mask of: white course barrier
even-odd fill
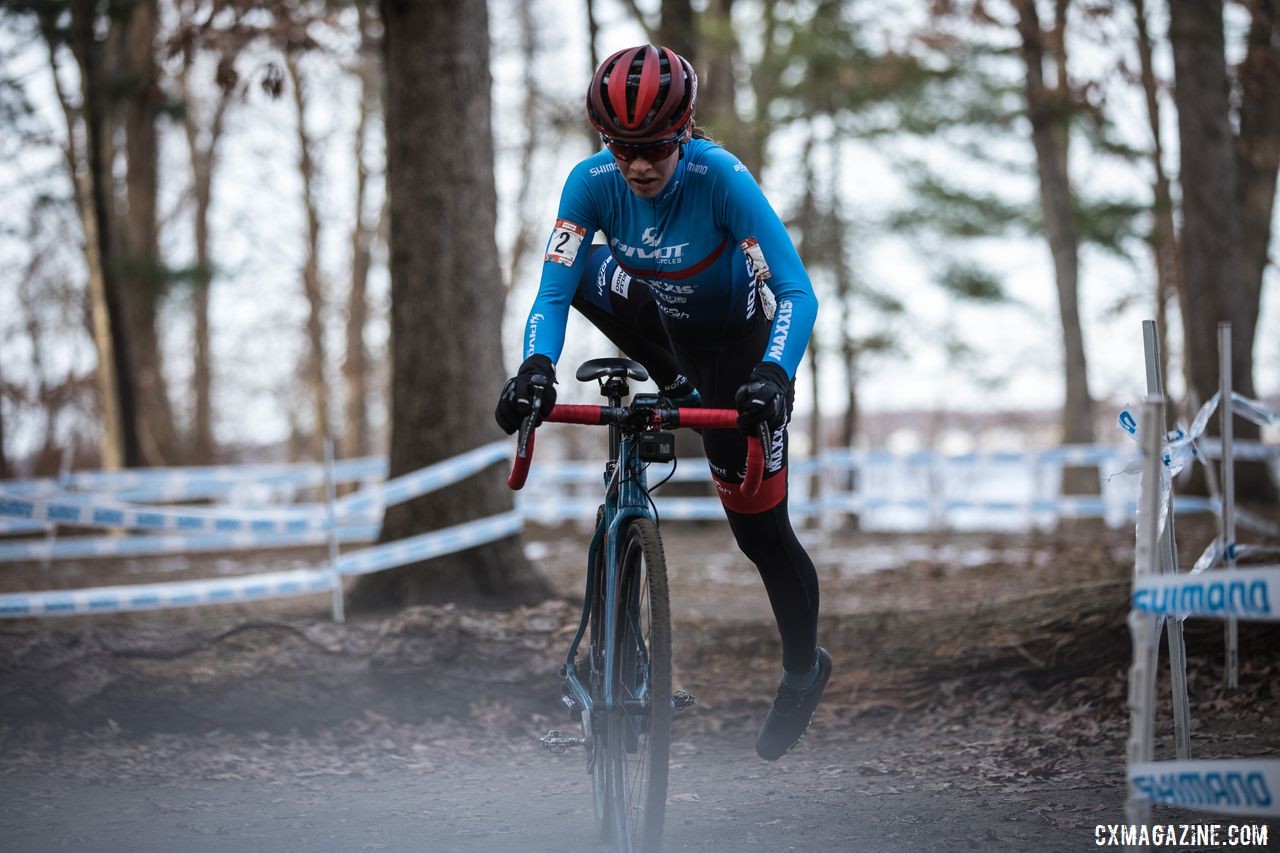
[[[342,555],[333,567],[180,582],[104,587],[65,591],[48,591],[0,595],[0,618],[60,615],[95,614],[240,602],[303,595],[334,590],[339,575],[365,574],[444,555],[510,536],[519,531],[523,521],[519,513],[512,512],[400,540],[384,545]]]
[[[1230,391],[1230,373],[1224,369],[1223,391],[1204,404],[1189,428],[1164,435],[1164,404],[1159,383],[1148,383],[1149,396],[1138,419],[1127,409],[1120,417],[1120,426],[1142,445],[1138,540],[1128,626],[1133,639],[1133,661],[1129,671],[1128,801],[1125,810],[1130,825],[1147,825],[1153,803],[1238,815],[1280,816],[1280,759],[1190,761],[1188,701],[1181,620],[1197,617],[1224,620],[1228,628],[1228,686],[1235,686],[1235,621],[1280,620],[1280,566],[1235,567],[1236,558],[1249,555],[1270,556],[1277,548],[1239,545],[1235,541],[1235,512],[1233,482],[1234,446],[1229,425],[1231,412],[1265,426],[1280,423],[1280,414]],[[1173,476],[1190,461],[1207,459],[1198,442],[1220,398],[1231,400],[1230,412],[1224,412],[1221,451],[1224,485],[1218,498],[1216,480],[1209,479],[1216,498],[1212,506],[1222,522],[1222,532],[1204,551],[1187,574],[1180,573],[1172,535],[1175,505],[1170,501]],[[1153,761],[1158,644],[1163,626],[1170,630],[1170,653],[1177,761]],[[1230,352],[1230,329],[1220,329],[1221,352]],[[1243,523],[1270,534],[1265,520],[1250,519]],[[1149,328],[1148,339],[1148,380],[1155,352]]]

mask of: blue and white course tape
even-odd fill
[[[523,520],[519,512],[510,512],[342,555],[334,569],[308,569],[226,578],[55,591],[44,591],[0,595],[0,618],[95,614],[231,603],[303,595],[333,590],[336,576],[365,574],[429,559],[484,544],[513,535],[521,529]]]

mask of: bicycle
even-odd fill
[[[562,701],[583,732],[579,739],[553,729],[540,741],[555,754],[580,745],[586,749],[598,835],[620,853],[652,853],[660,848],[665,815],[671,723],[674,711],[694,704],[694,698],[684,690],[671,693],[671,624],[665,558],[646,474],[648,463],[674,461],[674,434],[662,430],[676,427],[738,429],[736,409],[666,408],[657,394],[636,394],[629,407],[621,404],[630,391],[626,379],[647,380],[647,370],[627,358],[600,358],[584,362],[575,377],[586,383],[597,379],[608,406],[556,405],[543,421],[609,426],[609,459],[604,470],[605,496],[591,541],[582,615],[562,668]],[[513,489],[523,488],[532,459],[537,416],[527,415],[518,432],[516,458],[507,482]],[[767,441],[767,430],[749,437],[743,493],[757,492],[764,469],[762,437]],[[586,654],[578,660],[585,639]]]

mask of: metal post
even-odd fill
[[[333,620],[338,623],[345,622],[345,614],[342,577],[337,570],[339,551],[335,509],[336,493],[334,462],[334,443],[331,436],[326,438],[324,443],[325,469],[325,498],[328,522],[329,566],[333,576],[332,605]]]
[[[1156,623],[1157,639],[1162,624],[1167,627],[1174,720],[1176,754],[1180,760],[1190,759],[1190,720],[1185,639],[1183,622],[1177,618],[1169,619],[1160,618]],[[1165,392],[1160,367],[1160,344],[1155,322],[1149,320],[1142,322],[1148,399],[1158,399],[1159,415],[1157,434],[1163,436],[1166,430]],[[1178,571],[1177,549],[1174,534],[1173,495],[1170,491],[1165,524],[1157,545],[1161,573],[1175,575]]]
[[[1132,643],[1132,659],[1129,675],[1128,703],[1130,712],[1130,731],[1127,746],[1128,766],[1151,761],[1154,753],[1153,743],[1155,675],[1158,644],[1157,625],[1154,614],[1130,608],[1128,620]],[[1142,442],[1143,470],[1139,500],[1138,531],[1135,553],[1134,582],[1156,573],[1159,560],[1159,523],[1161,492],[1161,438],[1163,424],[1162,403],[1159,398],[1150,397],[1143,403],[1140,420]],[[1126,805],[1127,824],[1147,824],[1150,818],[1150,802],[1129,784]]]
[[[63,447],[60,460],[58,480],[58,485],[63,491],[67,490],[73,458],[74,444]],[[52,561],[53,553],[57,538],[58,525],[52,522],[47,524],[46,544],[47,550],[41,562],[43,570],[48,570]]]
[[[1231,323],[1219,322],[1218,327],[1218,337],[1220,368],[1220,394],[1219,411],[1221,427],[1222,451],[1221,457],[1223,502],[1221,521],[1224,564],[1228,570],[1236,566],[1236,537],[1234,513],[1235,492],[1234,487],[1232,371],[1232,350]],[[1230,690],[1238,687],[1239,656],[1238,649],[1238,620],[1230,616],[1225,623],[1225,636],[1226,656],[1225,677],[1226,685]]]

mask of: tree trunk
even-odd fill
[[[122,87],[126,94],[123,112],[127,168],[126,189],[127,212],[124,222],[121,259],[138,394],[139,432],[151,464],[176,461],[181,455],[170,401],[164,377],[158,323],[158,308],[167,286],[166,272],[159,256],[157,213],[158,165],[157,117],[163,101],[156,62],[157,0],[134,0],[129,6],[122,55]]]
[[[1016,0],[1022,56],[1026,67],[1025,92],[1040,185],[1041,208],[1054,265],[1063,335],[1065,395],[1062,422],[1062,440],[1067,443],[1091,443],[1093,439],[1092,402],[1088,387],[1086,359],[1078,305],[1078,268],[1079,238],[1073,217],[1066,153],[1062,142],[1066,130],[1067,80],[1059,79],[1056,90],[1049,90],[1044,79],[1044,40],[1034,0]],[[1067,469],[1063,473],[1063,494],[1098,493],[1099,487],[1095,469]],[[1060,58],[1058,68],[1065,69],[1065,58]]]
[[[1173,202],[1170,183],[1163,166],[1164,148],[1162,138],[1159,103],[1159,85],[1154,72],[1153,50],[1144,0],[1133,0],[1135,15],[1142,84],[1152,138],[1151,163],[1154,177],[1152,186],[1154,226],[1149,240],[1152,250],[1157,279],[1155,294],[1157,336],[1160,342],[1161,376],[1168,377],[1168,311],[1169,303],[1180,290],[1181,271],[1179,261]],[[1174,410],[1170,405],[1169,410],[1171,418]]]
[[[690,0],[661,0],[660,10],[661,14],[658,32],[659,43],[675,51],[696,66],[698,50],[698,19]]]
[[[82,172],[73,146],[69,153],[69,174],[77,194],[84,233],[89,295],[98,360],[98,378],[103,410],[103,468],[138,467],[145,463],[138,433],[137,399],[125,310],[115,262],[111,214],[113,183],[105,154],[109,149],[110,119],[106,99],[102,47],[95,35],[98,22],[94,0],[77,0],[72,7],[71,43],[80,71],[85,147],[83,154],[84,166]],[[51,54],[51,60],[57,79],[55,21],[42,16],[42,25]],[[68,118],[68,139],[72,141],[77,132],[73,110],[59,88],[60,98]]]
[[[213,271],[209,248],[209,231],[208,214],[211,203],[212,175],[215,167],[217,146],[222,132],[225,112],[230,100],[230,92],[220,90],[213,115],[207,128],[202,129],[198,120],[189,80],[191,56],[187,56],[179,80],[184,101],[184,129],[193,176],[193,191],[195,207],[193,224],[196,260],[192,299],[193,338],[192,355],[193,414],[188,449],[190,461],[197,464],[211,464],[217,453],[213,432],[211,331],[209,313],[209,292]]]
[[[361,42],[358,69],[361,87],[361,98],[354,153],[356,168],[355,219],[352,234],[352,276],[348,304],[345,355],[342,368],[345,392],[343,442],[344,455],[348,457],[362,456],[371,452],[372,443],[368,413],[368,391],[369,359],[364,337],[368,316],[367,286],[373,246],[379,223],[371,222],[367,210],[368,169],[365,163],[365,139],[370,115],[378,111],[381,86],[376,42],[369,33],[369,12],[363,4],[357,8]]]
[[[1175,91],[1181,147],[1183,230],[1180,242],[1184,277],[1181,295],[1187,374],[1201,399],[1208,399],[1219,388],[1219,360],[1217,350],[1217,324],[1222,320],[1233,324],[1231,362],[1235,391],[1254,397],[1252,358],[1259,304],[1246,270],[1235,144],[1230,127],[1228,78],[1224,52],[1222,0],[1170,3],[1170,31],[1176,82]],[[1243,462],[1236,467],[1236,495],[1244,500],[1275,502],[1278,494],[1265,464]],[[1257,439],[1259,427],[1236,417],[1233,430],[1240,439]]]
[[[738,50],[736,35],[732,23],[733,0],[710,0],[702,16],[700,66],[698,121],[705,126],[731,150],[736,152],[743,147],[746,132],[737,110],[735,67]]]
[[[1237,70],[1241,91],[1239,134],[1236,147],[1242,226],[1245,297],[1255,303],[1260,300],[1264,273],[1268,264],[1269,247],[1280,157],[1280,11],[1280,0],[1254,0],[1249,4],[1252,14],[1251,25],[1248,32],[1245,58]]]
[[[468,0],[448,5],[399,0],[384,0],[385,112],[390,225],[391,319],[391,420],[390,469],[392,477],[449,458],[502,435],[492,420],[493,400],[503,381],[500,323],[504,296],[494,240],[496,211],[491,124],[488,20],[485,0]],[[456,601],[499,607],[544,599],[550,592],[523,555],[519,536],[422,563],[362,577],[349,598],[354,608]],[[385,541],[511,511],[514,502],[496,465],[454,486],[386,510],[381,537]]]
[[[745,123],[745,132],[737,142],[733,151],[760,183],[764,184],[764,162],[768,141],[775,124],[769,120],[769,110],[781,87],[780,74],[783,60],[775,43],[778,20],[777,0],[762,0],[761,40],[764,48],[760,61],[751,68],[751,85],[755,98],[755,120]]]
[[[4,401],[7,396],[5,383],[3,377],[3,364],[0,362],[0,480],[10,479],[12,475],[5,447],[4,419]]]
[[[306,214],[306,251],[302,273],[304,292],[308,306],[306,326],[307,352],[305,359],[306,384],[312,403],[312,421],[309,446],[313,458],[322,458],[324,451],[324,442],[331,433],[328,390],[325,375],[326,356],[324,338],[325,293],[319,270],[319,235],[320,225],[314,192],[315,168],[312,156],[312,141],[306,127],[306,101],[302,79],[293,55],[286,51],[285,62],[292,83],[297,119],[297,142],[299,150],[299,170],[302,181],[304,209]]]

